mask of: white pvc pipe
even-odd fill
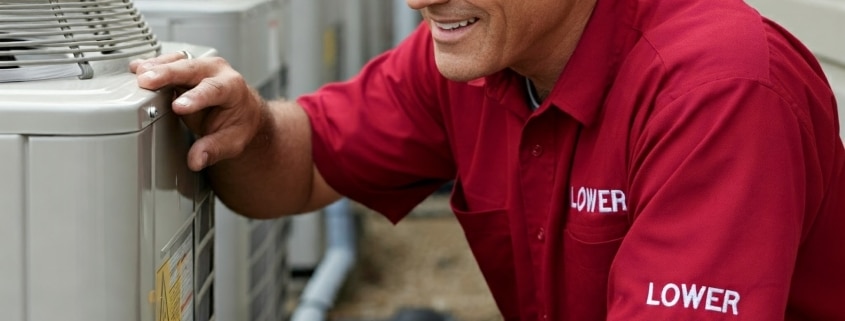
[[[348,199],[342,199],[328,206],[325,210],[328,245],[324,258],[320,263],[303,291],[300,301],[290,320],[295,321],[322,321],[326,319],[326,312],[333,306],[334,301],[348,274],[352,269],[356,260],[356,246],[355,225],[351,213]]]

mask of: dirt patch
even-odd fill
[[[502,319],[472,255],[459,225],[446,204],[446,196],[435,196],[421,204],[414,213],[395,226],[382,216],[359,205],[354,207],[361,221],[361,228],[358,261],[330,314],[330,320],[386,320],[402,307],[429,308],[450,314],[458,321],[493,321]]]

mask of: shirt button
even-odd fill
[[[545,237],[545,232],[544,228],[539,228],[536,234],[536,237],[538,241],[544,241]]]
[[[537,157],[541,156],[543,152],[543,148],[541,145],[537,144],[538,145],[534,145],[531,151],[531,155],[535,157]]]
[[[548,316],[547,314],[543,314],[542,319],[544,320],[548,320]]]

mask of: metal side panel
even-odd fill
[[[194,271],[195,283],[194,295],[195,307],[195,316],[194,321],[212,321],[216,319],[217,309],[215,304],[216,292],[216,267],[214,261],[214,253],[216,246],[216,233],[217,235],[214,203],[215,199],[212,193],[198,193],[196,198],[201,200],[195,210],[195,262],[196,262]]]
[[[277,76],[281,66],[281,56],[278,43],[280,30],[280,25],[276,16],[278,12],[275,5],[272,1],[268,0],[259,5],[239,14],[239,23],[242,27],[238,36],[241,41],[242,45],[235,49],[239,51],[238,55],[245,61],[241,67],[244,74],[254,75],[255,81],[252,86],[259,87],[267,83]]]
[[[291,270],[287,261],[288,240],[290,232],[290,221],[287,217],[283,219],[279,219],[274,222],[274,228],[276,232],[276,236],[274,243],[276,247],[275,260],[275,268],[273,273],[275,277],[275,288],[277,296],[274,306],[276,310],[275,319],[280,321],[287,320],[290,316],[287,303],[289,299],[289,287],[291,275]]]
[[[176,117],[169,113],[155,122],[152,127],[152,143],[153,168],[152,189],[154,204],[154,272],[155,278],[152,299],[154,320],[194,320],[195,289],[203,285],[194,281],[195,247],[195,209],[196,175],[187,168],[186,157],[191,138]]]
[[[278,39],[279,24],[274,16],[278,12],[270,0],[231,1],[227,0],[196,0],[162,1],[147,0],[136,2],[159,40],[184,42],[217,48],[220,56],[228,60],[231,65],[243,75],[248,84],[255,87],[260,87],[272,79],[278,72],[281,67]]]
[[[217,220],[217,244],[215,248],[216,288],[216,311],[219,320],[245,320],[258,321],[270,318],[286,318],[285,303],[289,271],[286,264],[287,217],[271,220],[250,220],[233,212],[222,203],[217,202],[215,213]]]
[[[27,191],[28,195],[26,232],[29,255],[27,265],[27,314],[30,321],[43,320],[83,321],[100,320],[138,320],[139,304],[139,234],[138,219],[141,206],[139,168],[139,133],[121,135],[99,136],[56,136],[30,137],[27,170]]]
[[[24,165],[25,139],[18,135],[0,135],[0,159],[3,166],[0,166],[0,223],[0,245],[2,256],[0,264],[0,307],[4,320],[15,321],[24,321],[25,291],[24,279],[25,275],[25,254],[24,229],[25,225],[24,208]]]
[[[139,163],[140,209],[140,216],[137,222],[139,233],[139,265],[138,269],[139,289],[140,296],[138,302],[140,307],[139,320],[146,321],[159,321],[154,318],[155,308],[155,275],[158,253],[155,248],[155,202],[153,190],[153,126],[144,129],[139,136]]]
[[[287,320],[290,315],[287,309],[288,295],[288,289],[291,271],[287,262],[287,258],[289,230],[288,227],[290,222],[289,218],[283,218],[265,222],[272,233],[273,234],[267,236],[269,244],[267,251],[267,271],[262,281],[267,283],[268,291],[266,299],[267,301],[267,313],[269,320]]]
[[[246,296],[249,298],[249,320],[256,321],[264,321],[271,317],[276,315],[276,301],[274,300],[275,286],[274,264],[276,251],[275,236],[277,232],[274,228],[273,221],[254,221],[251,223],[250,240],[250,248],[247,260],[249,262],[249,266],[247,270],[249,274],[249,292]]]
[[[153,124],[153,190],[155,205],[155,248],[160,251],[166,247],[173,237],[193,221],[192,215],[194,210],[194,197],[196,181],[196,174],[188,169],[186,156],[190,145],[190,134],[185,132],[179,120],[170,113]]]
[[[249,284],[250,220],[233,212],[218,200],[215,207],[216,225],[216,242],[214,255],[216,280],[215,284],[216,290],[215,301],[217,320],[249,320],[249,297],[245,294],[249,293]]]
[[[325,248],[324,216],[322,212],[317,211],[290,217],[292,226],[290,231],[287,254],[287,261],[292,270],[301,270],[306,271],[315,269],[323,255]]]

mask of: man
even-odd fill
[[[456,179],[451,203],[505,320],[845,320],[845,159],[833,95],[813,55],[788,33],[738,0],[408,0],[408,4],[421,12],[426,21],[402,45],[374,59],[350,82],[331,84],[294,102],[263,102],[222,59],[183,60],[176,53],[132,64],[141,87],[153,89],[172,85],[189,88],[172,106],[201,137],[190,150],[187,161],[194,171],[207,167],[220,198],[240,213],[255,217],[271,217],[315,209],[345,195],[383,213],[394,222],[447,180]]]

